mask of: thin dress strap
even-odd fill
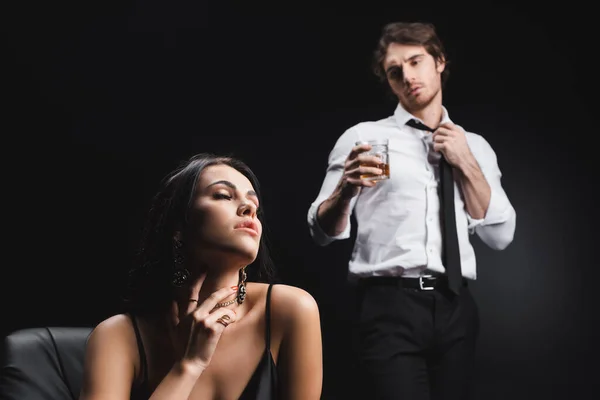
[[[141,367],[142,371],[143,379],[142,385],[145,385],[148,381],[147,368],[147,364],[145,352],[141,335],[137,323],[135,316],[131,315],[131,317],[136,337],[140,359]]]
[[[265,320],[266,330],[266,346],[269,351],[270,351],[270,323],[271,319],[270,310],[270,303],[271,291],[273,284],[270,284],[267,291],[266,304]]]

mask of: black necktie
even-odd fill
[[[459,246],[456,226],[454,198],[454,181],[452,168],[442,154],[439,169],[441,186],[440,197],[440,201],[442,205],[443,231],[443,251],[442,256],[448,277],[449,287],[454,293],[458,294],[462,285],[462,277]],[[410,119],[406,124],[414,128],[434,132],[435,130],[414,119]]]

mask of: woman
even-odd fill
[[[317,304],[308,292],[289,286],[247,282],[247,265],[262,264],[262,274],[268,274],[268,257],[262,233],[262,219],[257,179],[245,164],[232,158],[201,154],[194,157],[167,177],[151,208],[140,251],[140,264],[131,274],[129,312],[111,317],[98,324],[88,340],[81,400],[158,399],[266,399],[307,400],[320,399],[322,382],[322,356],[320,322]]]

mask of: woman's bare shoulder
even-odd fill
[[[289,311],[293,309],[300,312],[304,311],[311,312],[318,311],[318,306],[313,296],[307,291],[298,287],[285,284],[273,284],[271,295],[271,308],[282,308]],[[258,294],[258,298],[261,303],[263,299],[266,299],[267,292],[270,285],[265,283],[258,283],[254,282],[250,284],[253,286],[254,292]]]
[[[133,328],[131,318],[128,314],[116,314],[105,319],[100,322],[94,329],[94,331],[105,333],[111,333],[128,332]]]
[[[130,316],[126,314],[117,314],[103,320],[95,326],[89,338],[89,342],[104,346],[115,347],[113,346],[124,347],[122,346],[130,347],[135,346],[135,334]]]
[[[284,284],[278,284],[273,286],[271,296],[271,310],[275,319],[286,322],[293,325],[308,321],[319,320],[319,307],[314,297],[306,290],[298,287]]]

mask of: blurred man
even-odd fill
[[[468,281],[476,279],[476,258],[468,235],[476,233],[490,248],[502,250],[512,242],[516,224],[516,214],[501,184],[501,176],[495,152],[482,136],[466,131],[452,121],[442,101],[442,90],[448,74],[447,56],[433,26],[429,24],[397,22],[384,27],[374,55],[374,70],[399,101],[393,115],[379,121],[359,123],[345,131],[337,141],[329,156],[327,171],[320,192],[308,211],[308,223],[312,237],[321,246],[350,237],[350,217],[353,212],[357,222],[357,235],[349,265],[349,277],[357,281],[359,306],[356,329],[360,367],[359,383],[371,399],[463,399],[467,396],[479,324],[478,309],[468,288]],[[380,175],[386,168],[379,157],[366,154],[370,146],[361,142],[386,138],[389,142],[389,179],[369,181],[368,176]]]

